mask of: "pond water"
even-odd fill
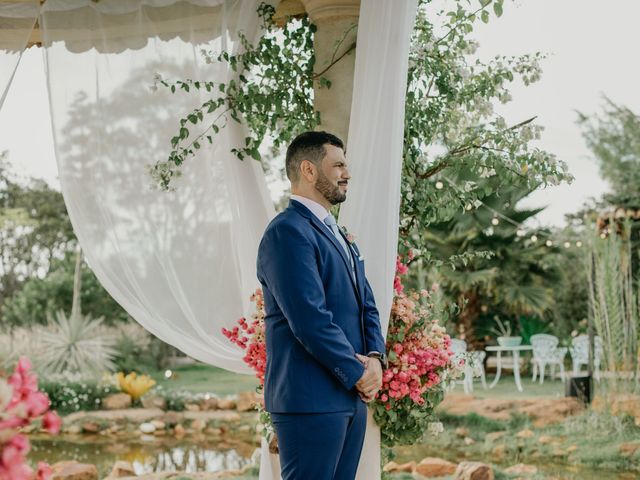
[[[75,460],[96,465],[100,478],[108,476],[115,461],[122,460],[131,462],[137,475],[159,471],[214,472],[233,469],[239,469],[254,462],[255,458],[252,458],[257,447],[250,443],[207,440],[195,442],[187,440],[161,439],[151,436],[143,436],[131,441],[116,441],[97,436],[86,437],[61,435],[55,438],[31,438],[32,449],[28,458],[34,465],[39,461],[45,461],[51,464],[65,460]]]
[[[76,460],[83,463],[91,463],[97,466],[100,478],[108,475],[114,463],[118,460],[124,460],[132,463],[137,475],[159,471],[213,472],[241,468],[256,461],[256,444],[248,442],[214,439],[195,442],[185,439],[179,440],[145,436],[130,441],[116,440],[99,436],[61,435],[55,438],[47,437],[31,437],[32,451],[29,456],[31,462],[45,461],[51,464],[64,460]],[[639,478],[637,472],[614,472],[589,468],[544,463],[537,465],[544,477],[565,480],[629,480]],[[396,462],[401,463],[430,456],[443,458],[456,462],[465,460],[464,452],[453,449],[442,450],[428,445],[416,445],[408,447],[399,447],[395,449],[397,455]],[[522,458],[522,463],[535,463]]]

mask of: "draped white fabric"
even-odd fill
[[[393,283],[397,251],[400,199],[400,184],[403,150],[404,110],[410,39],[414,24],[418,0],[387,1],[383,0],[363,0],[361,4],[357,42],[353,97],[350,120],[347,156],[352,176],[348,201],[341,207],[339,221],[353,233],[364,257],[368,278],[375,296],[384,335],[386,335],[393,296]],[[380,479],[380,431],[369,411],[366,436],[357,476],[358,480]]]
[[[176,183],[176,192],[153,191],[146,166],[167,158],[171,138],[177,133],[179,119],[203,102],[199,92],[171,94],[165,87],[153,88],[156,73],[167,79],[196,79],[226,82],[231,73],[224,64],[207,64],[199,51],[205,46],[219,52],[224,42],[230,52],[240,47],[237,32],[243,30],[249,39],[259,33],[255,0],[202,0],[184,3],[165,0],[109,0],[93,1],[48,0],[42,10],[41,21],[56,152],[60,179],[69,214],[90,266],[111,295],[143,326],[158,337],[201,361],[237,372],[250,373],[241,359],[241,351],[221,334],[222,326],[230,327],[243,314],[249,314],[249,295],[256,287],[255,254],[261,233],[274,212],[261,168],[256,161],[238,161],[229,151],[244,139],[242,127],[231,120],[212,146],[205,146],[196,157],[185,164],[184,175]]]
[[[10,1],[0,1],[0,109],[1,109],[9,89],[22,54],[26,47],[39,13],[39,0],[33,0],[22,3],[17,3]]]
[[[144,328],[198,360],[237,372],[248,373],[239,350],[220,334],[222,326],[230,327],[241,314],[249,314],[248,296],[256,287],[255,258],[261,234],[274,213],[260,165],[252,161],[239,162],[229,151],[244,138],[242,126],[230,121],[211,147],[206,147],[185,165],[172,193],[151,190],[146,166],[166,157],[180,117],[204,100],[199,94],[171,94],[164,88],[152,89],[156,72],[166,79],[202,79],[225,82],[231,74],[222,65],[205,63],[198,50],[205,44],[214,50],[239,48],[236,32],[243,31],[250,39],[259,34],[255,0],[100,0],[47,0],[41,18],[57,162],[63,192],[72,223],[92,269],[110,293]],[[391,302],[396,250],[408,45],[418,0],[362,0],[348,156],[353,176],[348,201],[341,209],[340,223],[353,232],[367,260],[367,271],[386,331]],[[370,417],[358,479],[380,479],[380,432]],[[263,447],[260,480],[279,480],[278,458]]]

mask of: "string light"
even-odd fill
[[[488,205],[478,198],[476,206],[482,206],[488,210],[493,214],[493,218],[491,220],[491,225],[498,226],[501,222],[503,220],[517,228],[516,233],[517,237],[522,237],[526,236],[526,232],[524,225],[506,216],[501,212]],[[450,186],[462,193],[464,193],[461,188],[448,178],[444,177]],[[435,184],[436,189],[441,190],[444,186],[443,181],[437,181]],[[530,238],[531,243],[536,243],[538,240],[538,235],[534,234]],[[552,247],[554,244],[553,240],[547,239],[545,243],[547,247]],[[494,233],[493,228],[490,226],[484,231],[490,235]],[[563,244],[566,249],[571,248],[571,242],[566,240]],[[473,204],[469,203],[464,208],[468,211],[473,210]],[[579,248],[583,247],[583,242],[579,240],[574,244]],[[605,239],[608,233],[606,230],[601,234],[601,238]],[[543,231],[544,232],[538,232],[544,235],[542,236],[549,236],[549,234]]]

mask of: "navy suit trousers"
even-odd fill
[[[281,471],[282,480],[354,480],[363,445],[367,419],[367,405],[358,399],[356,407],[348,411],[325,413],[272,413],[271,417],[277,434],[280,453]]]

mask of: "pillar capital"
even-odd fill
[[[313,23],[324,21],[337,18],[343,19],[350,18],[355,20],[359,17],[360,7],[360,0],[301,0],[309,17]]]

